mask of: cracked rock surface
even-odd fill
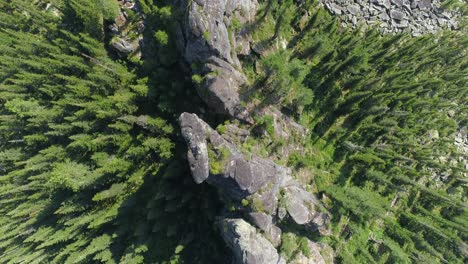
[[[240,219],[223,219],[220,223],[221,235],[233,252],[235,257],[234,264],[241,264],[246,263],[253,264],[286,264],[285,260],[278,254],[274,246],[266,239],[251,225],[244,220]]]
[[[180,10],[184,10],[184,17],[181,23],[178,35],[178,45],[187,63],[192,66],[193,73],[199,75],[202,79],[197,89],[200,96],[212,109],[218,113],[228,115],[246,121],[251,120],[245,108],[240,105],[239,89],[246,84],[247,79],[240,69],[240,63],[237,57],[237,52],[246,54],[250,52],[249,37],[245,29],[235,29],[231,22],[234,18],[240,23],[244,24],[253,21],[258,3],[254,0],[228,0],[220,1],[195,0],[191,1],[181,1]]]
[[[241,231],[248,229],[243,222],[227,220],[228,229],[221,228],[222,235],[226,242],[233,250],[240,263],[277,263],[280,259],[275,258],[270,249],[280,244],[282,232],[277,223],[286,220],[301,226],[306,230],[324,235],[331,233],[328,228],[329,216],[323,209],[318,199],[306,190],[299,182],[292,178],[292,171],[288,168],[282,167],[269,160],[253,155],[244,155],[240,149],[229,140],[223,137],[195,114],[183,113],[179,118],[182,134],[188,146],[188,152],[187,156],[194,181],[198,183],[206,182],[214,186],[219,192],[226,204],[230,204],[237,208],[238,218],[245,219],[264,233],[260,242],[240,242],[249,239],[241,235],[255,236],[254,231],[238,232],[239,227]],[[257,249],[252,249],[255,253],[248,253],[250,247]],[[266,240],[269,246],[264,245]],[[266,249],[258,252],[260,248]]]
[[[459,15],[455,12],[441,9],[439,0],[350,0],[321,0],[326,8],[333,14],[338,16],[341,20],[343,26],[357,27],[361,25],[373,25],[378,26],[379,30],[384,33],[396,33],[405,31],[409,31],[414,37],[426,33],[434,33],[441,28],[458,29],[457,16]]]
[[[141,51],[143,40],[143,32],[145,28],[144,21],[144,17],[139,8],[137,0],[118,0],[120,8],[118,16],[115,18],[113,23],[108,26],[108,30],[112,37],[110,45],[121,57],[125,57],[129,55],[133,58],[139,59],[143,56]],[[135,18],[132,20],[127,13],[132,12],[136,14]]]

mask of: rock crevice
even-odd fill
[[[256,242],[243,243],[243,237],[232,240],[237,229],[236,225],[245,226],[245,224],[234,220],[224,220],[231,226],[228,230],[220,229],[227,244],[231,246],[236,254],[238,263],[277,263],[272,261],[280,261],[274,257],[277,252],[275,248],[280,244],[282,231],[279,227],[278,223],[286,221],[302,226],[306,230],[324,235],[329,235],[329,216],[325,211],[316,197],[304,189],[302,185],[292,177],[291,169],[280,166],[269,160],[253,155],[246,157],[238,147],[231,142],[235,141],[223,137],[195,114],[183,113],[179,119],[182,135],[188,146],[188,152],[187,156],[194,181],[198,183],[206,182],[214,186],[219,192],[227,204],[231,204],[231,211],[236,211],[240,218],[244,218],[264,232],[264,237]],[[256,252],[260,246],[267,248],[263,253]],[[275,249],[275,254],[270,254],[271,248]],[[241,237],[243,232],[238,232]]]
[[[436,0],[360,0],[353,1],[349,0],[321,0],[326,8],[333,14],[338,16],[341,20],[343,26],[357,27],[361,25],[378,26],[379,30],[384,33],[396,33],[405,31],[409,31],[414,37],[425,33],[434,33],[441,28],[458,29],[457,19],[458,15],[456,12],[440,9],[440,1]]]
[[[206,182],[217,189],[226,206],[218,221],[218,226],[224,240],[234,253],[234,263],[243,264],[286,264],[287,262],[278,251],[282,240],[282,225],[298,225],[305,231],[325,235],[329,235],[329,215],[315,196],[305,190],[304,186],[292,177],[292,169],[277,165],[271,158],[265,158],[249,153],[244,153],[238,144],[250,136],[251,132],[231,124],[226,129],[229,133],[221,135],[195,114],[183,113],[179,118],[182,135],[186,142],[188,149],[187,156],[194,181],[199,184]],[[241,103],[240,89],[248,83],[236,54],[248,55],[251,49],[248,31],[241,26],[253,22],[258,4],[256,0],[224,0],[218,1],[194,0],[180,2],[180,9],[184,15],[179,25],[178,38],[178,47],[187,63],[191,66],[194,81],[198,84],[197,89],[199,95],[215,113],[223,114],[248,123],[254,123],[249,113]],[[276,136],[287,140],[294,133],[303,138],[308,131],[284,115],[273,107],[268,107],[255,111],[258,116],[271,116]],[[301,263],[325,263],[320,253],[318,244],[309,241],[310,251],[314,253],[309,257],[302,256]],[[288,153],[289,148],[285,148],[284,153]]]
[[[178,45],[186,61],[192,68],[193,74],[197,76],[199,84],[197,90],[201,98],[216,112],[237,118],[246,121],[251,121],[248,112],[241,105],[239,90],[247,83],[247,79],[240,69],[240,63],[237,57],[237,51],[249,53],[250,49],[249,38],[245,31],[236,27],[241,24],[253,21],[258,3],[254,0],[244,0],[240,1],[232,0],[217,1],[198,0],[194,1],[182,1],[180,9],[185,14],[180,26],[178,36]]]

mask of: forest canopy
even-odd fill
[[[112,39],[108,32],[109,25],[119,14],[119,2],[112,0],[0,0],[0,263],[222,263],[230,253],[213,225],[221,209],[219,195],[209,186],[192,182],[185,147],[176,119],[184,111],[203,113],[221,133],[230,121],[224,116],[213,114],[199,98],[195,87],[203,80],[192,77],[176,45],[176,25],[180,15],[173,1],[139,0],[146,24],[142,35],[145,43],[141,59],[121,56],[111,49]],[[342,28],[337,20],[315,1],[288,1],[259,1],[258,24],[252,30],[253,41],[267,43],[280,39],[288,43],[286,49],[275,49],[268,54],[254,53],[240,57],[240,63],[254,90],[244,104],[274,105],[310,131],[301,152],[292,153],[282,161],[295,171],[307,171],[311,176],[306,182],[320,197],[332,216],[332,235],[319,240],[333,247],[336,263],[466,263],[468,257],[467,154],[455,144],[466,131],[468,87],[467,36],[462,18],[460,31],[443,30],[413,38],[410,34],[383,35],[376,30],[367,28]],[[268,132],[250,138],[248,147],[272,154],[281,142],[275,137],[271,117],[256,118],[254,125]],[[301,21],[303,12],[309,13],[307,22]]]

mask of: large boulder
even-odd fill
[[[278,253],[273,245],[259,233],[257,231],[252,225],[241,219],[223,219],[220,223],[221,234],[228,247],[234,252],[234,264],[285,264],[284,260]]]
[[[123,54],[128,54],[136,50],[136,49],[135,45],[131,42],[121,38],[115,38],[111,43],[112,47],[117,51]]]
[[[289,175],[282,176],[283,168],[268,160],[255,156],[246,158],[234,144],[224,138],[196,115],[188,113],[184,113],[180,116],[179,121],[182,130],[182,134],[188,145],[188,158],[193,178],[197,183],[201,183],[205,181],[215,186],[233,200],[239,202],[269,185],[265,193],[273,188],[279,193],[280,180],[285,180]],[[274,211],[275,207],[270,210]]]

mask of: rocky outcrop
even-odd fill
[[[277,224],[283,221],[289,221],[311,231],[315,231],[323,235],[328,235],[330,232],[328,228],[329,217],[316,197],[305,190],[303,186],[291,176],[293,172],[288,168],[282,167],[269,160],[250,154],[245,154],[234,144],[235,140],[225,138],[194,114],[184,113],[179,118],[182,134],[188,146],[188,159],[194,181],[198,183],[206,182],[216,187],[226,203],[231,205],[240,215],[261,230],[273,248],[280,244],[282,231]],[[233,248],[232,234],[224,234],[226,241]],[[264,262],[238,262],[242,263],[266,263]],[[263,256],[259,259],[267,259],[267,256]]]
[[[129,54],[135,51],[137,46],[127,40],[116,37],[111,43],[112,47],[120,53],[123,54]]]
[[[225,242],[233,251],[235,258],[234,263],[245,264],[277,264],[286,262],[276,249],[281,246],[282,232],[280,227],[284,224],[300,225],[304,231],[328,235],[329,217],[317,198],[305,190],[301,184],[293,178],[291,169],[273,163],[274,158],[264,158],[251,153],[246,153],[238,146],[249,137],[252,129],[245,129],[233,124],[225,124],[223,136],[213,129],[195,114],[183,113],[179,118],[182,134],[188,146],[187,156],[194,181],[199,184],[206,182],[217,189],[226,207],[219,220],[219,229]],[[274,138],[288,139],[305,137],[307,131],[273,107],[248,111],[241,103],[241,91],[247,84],[247,78],[242,72],[237,54],[248,55],[251,50],[251,41],[247,29],[242,26],[253,22],[257,5],[257,0],[228,0],[216,1],[200,0],[186,1],[182,0],[179,9],[184,14],[177,35],[179,48],[185,60],[191,67],[194,81],[200,96],[214,112],[253,124],[250,112],[260,116],[270,116],[275,133]],[[312,256],[303,256],[299,263],[322,263],[319,247],[312,247],[316,244],[310,241]],[[285,147],[284,156],[290,151],[297,151],[297,147],[293,143],[294,149]]]
[[[309,240],[307,244],[309,254],[308,255],[310,256],[307,256],[301,252],[300,252],[288,263],[291,264],[326,264],[332,262],[332,256],[330,256],[323,252],[330,252],[329,249],[325,249],[325,247],[321,244],[316,243]]]
[[[294,136],[298,136],[300,138],[304,138],[309,131],[297,123],[289,117],[285,115],[280,111],[276,108],[272,106],[268,106],[258,110],[255,113],[259,116],[271,116],[273,120],[273,125],[274,129],[275,137],[284,139],[286,140]]]
[[[109,45],[116,51],[119,56],[125,57],[130,56],[133,60],[140,59],[142,55],[141,48],[143,40],[143,32],[145,28],[144,23],[144,18],[140,11],[136,0],[118,0],[120,10],[118,16],[114,19],[113,23],[108,26],[108,30],[112,37]],[[128,16],[129,11],[135,14],[132,18]]]
[[[340,17],[343,26],[349,26],[356,27],[362,25],[373,25],[378,26],[379,30],[384,33],[395,33],[405,31],[410,31],[415,37],[424,33],[433,33],[440,28],[458,29],[456,12],[440,9],[440,1],[434,0],[361,0],[352,1],[350,0],[322,0],[325,6],[331,13]]]
[[[220,226],[222,237],[226,241],[229,248],[233,251],[235,260],[234,261],[235,264],[243,264],[247,263],[252,264],[286,264],[285,260],[279,256],[274,246],[258,232],[252,225],[241,219],[224,219],[220,221]]]
[[[178,45],[184,56],[186,62],[192,66],[194,74],[198,75],[201,79],[197,88],[200,96],[210,107],[218,113],[225,114],[246,121],[251,121],[247,112],[241,105],[239,91],[248,81],[240,69],[240,63],[237,57],[237,53],[246,53],[250,52],[249,39],[245,29],[239,28],[239,26],[253,20],[257,4],[256,0],[244,0],[240,1],[234,0],[215,1],[201,0],[183,1],[180,8],[185,14],[178,34]]]

